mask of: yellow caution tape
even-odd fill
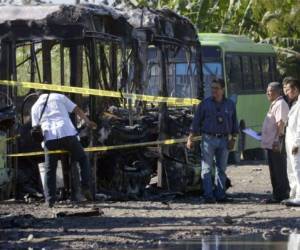
[[[199,104],[201,102],[197,99],[191,98],[183,98],[169,97],[155,96],[138,94],[130,93],[126,93],[115,91],[102,90],[98,89],[93,89],[80,87],[64,86],[53,84],[48,84],[29,82],[20,82],[16,81],[0,80],[0,84],[8,86],[20,87],[33,89],[46,90],[57,92],[72,93],[86,95],[102,96],[106,97],[117,98],[126,98],[134,100],[153,102],[162,103],[166,103],[170,105],[178,105],[187,106]]]
[[[96,152],[113,150],[117,149],[121,149],[137,147],[141,147],[159,145],[170,145],[175,144],[182,143],[187,141],[187,138],[182,138],[178,139],[170,139],[158,141],[154,141],[141,143],[131,144],[122,145],[108,146],[93,147],[85,148],[84,151],[87,152]],[[6,155],[9,157],[20,157],[39,156],[44,155],[44,151],[39,151],[37,152],[19,153],[11,154]],[[48,151],[49,154],[62,154],[67,153],[67,151],[59,150],[51,150],[53,151]],[[201,136],[193,137],[193,141],[197,141],[201,140]]]

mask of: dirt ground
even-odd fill
[[[227,172],[232,181],[233,187],[229,189],[229,194],[235,200],[229,204],[202,204],[199,196],[180,197],[168,196],[162,201],[101,202],[78,204],[62,203],[51,209],[47,208],[40,203],[29,204],[12,201],[5,201],[0,203],[0,249],[12,248],[77,249],[134,249],[145,248],[149,249],[159,247],[163,244],[169,244],[177,240],[202,238],[200,236],[213,234],[228,235],[255,233],[260,233],[266,236],[275,233],[285,234],[291,231],[300,230],[300,208],[294,208],[271,204],[265,204],[260,202],[271,195],[271,188],[268,167],[260,163],[253,163],[248,165],[230,166]],[[92,216],[65,216],[72,213],[89,212]]]

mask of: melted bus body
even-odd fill
[[[185,18],[168,9],[135,8],[129,5],[114,6],[103,4],[87,4],[69,5],[63,4],[51,5],[1,6],[0,11],[0,80],[12,80],[20,82],[44,83],[112,91],[119,91],[130,94],[143,94],[148,93],[155,96],[201,97],[201,65],[195,62],[192,69],[185,66],[188,60],[181,64],[174,59],[178,54],[189,57],[191,54],[200,55],[200,45],[194,25]],[[142,101],[122,97],[116,98],[69,93],[71,99],[90,114],[91,120],[98,122],[98,130],[82,133],[82,146],[120,145],[182,137],[188,132],[191,109],[186,110],[170,107],[165,103]],[[187,173],[183,179],[183,174],[179,175],[182,185],[178,185],[178,179],[174,178],[174,182],[165,182],[166,176],[164,169],[166,164],[174,165],[174,160],[184,162],[179,166],[181,173],[186,172],[185,163],[186,157],[184,144],[174,145],[159,145],[160,151],[153,153],[149,147],[106,151],[101,157],[96,153],[89,155],[93,166],[93,185],[95,193],[100,188],[117,191],[130,196],[142,195],[153,173],[157,173],[160,185],[185,191],[187,185],[194,185],[192,175]],[[3,137],[10,137],[20,132],[20,137],[0,147],[0,176],[3,168],[11,169],[16,194],[23,190],[27,183],[20,185],[28,174],[28,169],[36,170],[43,157],[33,157],[5,158],[7,153],[22,152],[32,152],[42,150],[40,145],[34,142],[30,135],[30,109],[37,97],[32,89],[0,85],[0,92],[11,98],[16,107],[18,117],[25,122],[7,130]],[[177,81],[179,85],[166,85],[171,81],[170,72],[177,72]],[[186,84],[187,72],[194,72],[190,79],[190,83]],[[146,53],[150,49],[155,48],[155,53]],[[195,186],[200,189],[199,177]],[[68,158],[63,166],[68,166]],[[81,124],[74,119],[77,126]],[[40,179],[37,172],[36,180]],[[149,75],[149,70],[154,75]],[[186,181],[191,176],[191,181]]]

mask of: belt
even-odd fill
[[[215,133],[203,133],[214,137],[220,138],[225,137],[229,136],[227,135],[229,134]]]

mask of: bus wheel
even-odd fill
[[[254,149],[250,149],[243,151],[243,154],[244,160],[249,161],[262,161],[266,160],[266,155],[265,150],[264,150],[260,148],[252,148]]]
[[[229,153],[228,162],[230,164],[239,164],[241,161],[241,155],[243,151],[245,143],[245,134],[242,132],[241,132],[244,128],[245,130],[245,124],[244,120],[241,120],[239,126],[239,132],[240,130],[238,137],[236,150]]]
[[[239,151],[231,151],[233,152],[229,152],[228,160],[228,164],[239,164],[241,160],[241,152]]]

